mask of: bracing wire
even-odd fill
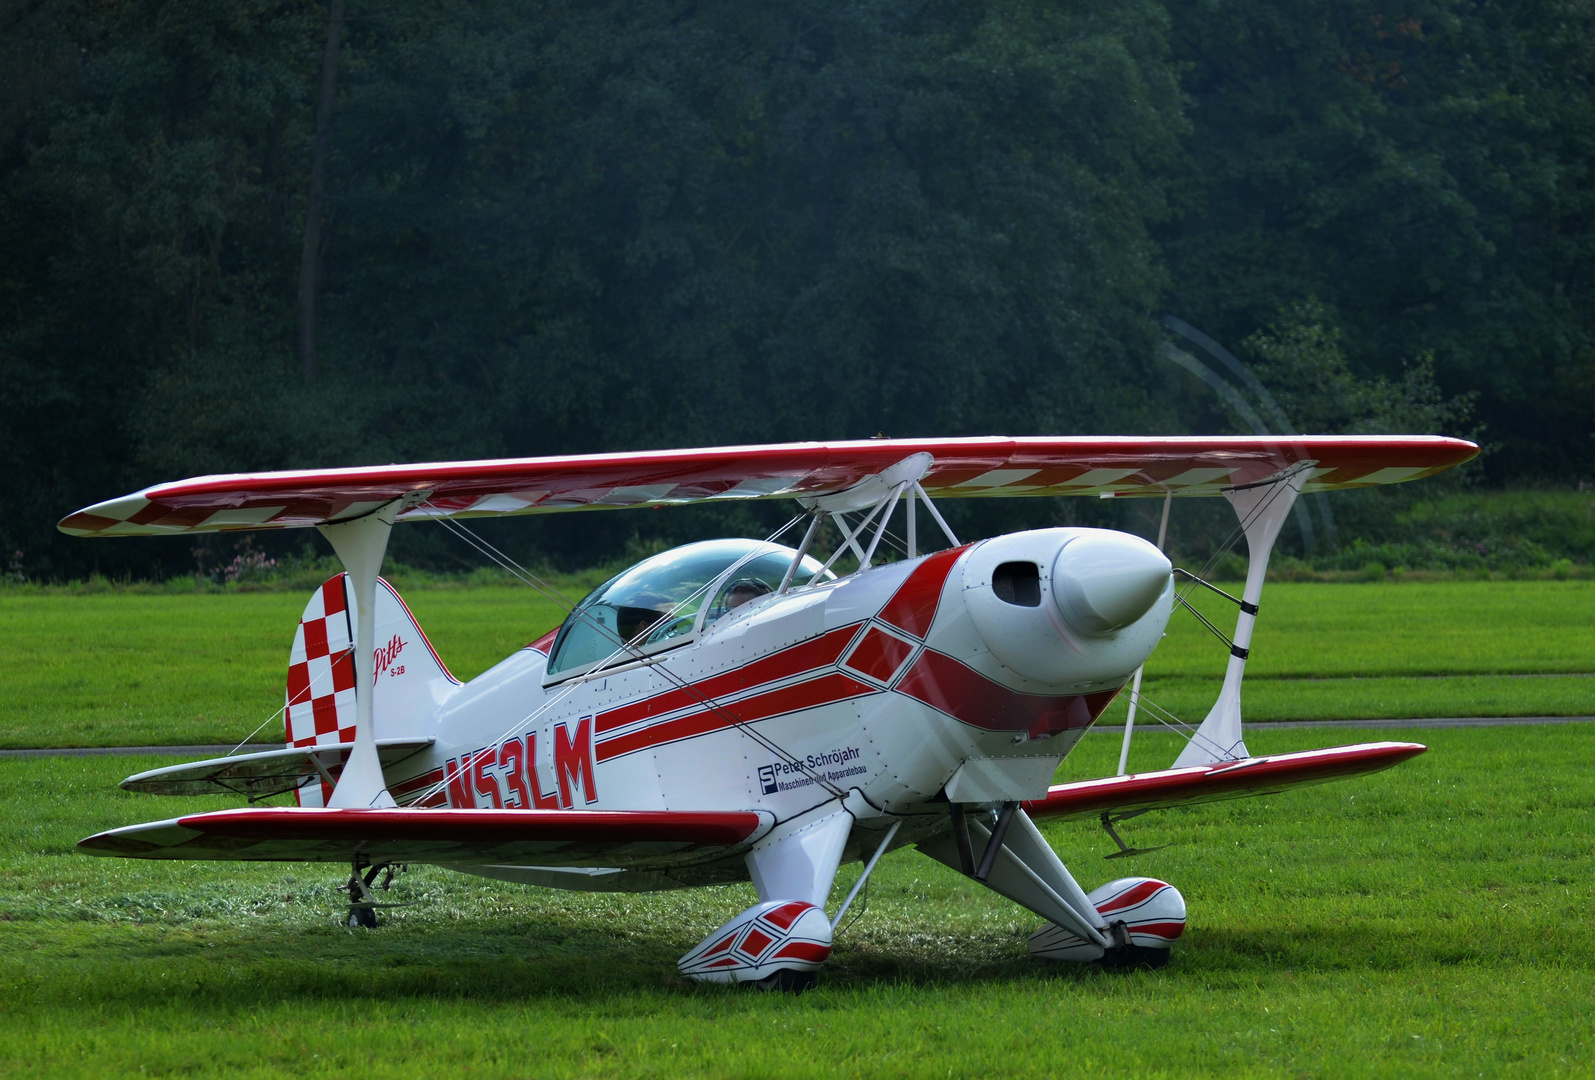
[[[906,538],[891,528],[888,517],[888,523],[881,535],[893,551],[900,552],[906,558],[909,549]],[[922,550],[917,553],[916,557],[921,557],[934,553]],[[845,549],[847,545],[844,541],[839,545],[839,549]],[[908,509],[911,514],[914,508],[910,502]],[[828,562],[825,566],[829,567],[832,564]],[[836,553],[840,555],[840,550]]]
[[[282,717],[288,708],[286,699],[284,704],[264,720],[242,740],[228,751],[224,756],[229,757],[235,754],[270,723]],[[320,676],[311,683],[312,689],[320,680]],[[338,658],[334,657],[334,661]]]
[[[1191,604],[1184,596],[1176,592],[1174,597],[1175,601],[1183,607],[1192,615],[1207,629],[1230,649],[1234,650],[1234,641],[1222,631],[1198,609]]]
[[[1187,578],[1199,585],[1239,606],[1244,605],[1245,601],[1223,589],[1193,574],[1189,571],[1176,567],[1174,572]]]
[[[655,661],[647,666],[668,682],[794,768],[809,775],[812,780],[834,796],[841,797],[844,793],[821,774],[703,694],[691,683],[668,669],[663,662]],[[427,503],[437,513],[435,519],[447,529],[572,615],[577,614],[574,605],[558,591],[487,541]],[[482,751],[494,750],[522,730],[585,682],[586,676],[578,676],[537,709],[514,724]],[[657,626],[657,620],[630,642],[624,642],[592,671],[602,670],[624,655],[646,662],[648,657],[638,647],[644,635]],[[714,582],[709,582],[681,601],[662,618],[669,619],[699,597]],[[803,520],[804,515],[798,514],[765,540],[771,544]],[[446,787],[446,778],[419,794],[415,801],[426,801]],[[736,566],[758,556],[756,551],[744,557]]]
[[[1148,711],[1159,722],[1172,729],[1188,741],[1193,738],[1197,730],[1195,726],[1182,720],[1169,710],[1157,704],[1140,692],[1131,690],[1130,697],[1136,701],[1138,708]]]
[[[1233,640],[1216,626],[1190,602],[1189,596],[1197,587],[1204,587],[1238,604],[1245,610],[1244,602],[1205,580],[1223,556],[1233,549],[1246,532],[1283,492],[1289,480],[1288,475],[1273,483],[1272,487],[1250,512],[1240,518],[1236,526],[1204,564],[1198,574],[1176,568],[1176,572],[1187,578],[1188,582],[1184,590],[1176,589],[1174,597],[1176,603],[1190,613],[1233,652],[1235,647]],[[1159,722],[1172,729],[1189,743],[1201,735],[1199,728],[1186,723],[1132,688],[1129,695],[1139,708],[1144,708]],[[1226,752],[1214,744],[1221,754]],[[1210,742],[1204,735],[1203,742]]]
[[[297,702],[290,702],[285,699],[284,704],[279,707],[223,756],[230,757],[235,754],[257,734],[274,721],[283,718],[291,704],[303,704],[311,700],[313,694]],[[330,677],[332,670],[343,656],[353,653],[353,646],[349,647],[329,656],[329,665],[310,681],[309,688],[312,692],[324,679]]]
[[[1198,573],[1192,574],[1187,571],[1180,571],[1190,580],[1183,590],[1176,590],[1176,600],[1189,611],[1195,612],[1194,608],[1188,601],[1192,592],[1200,585],[1212,588],[1205,580],[1211,573],[1221,558],[1235,547],[1246,531],[1271,505],[1282,493],[1287,480],[1276,481],[1271,489],[1248,514],[1243,517],[1223,542],[1210,556]]]

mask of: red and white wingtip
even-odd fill
[[[1033,819],[1095,818],[1105,812],[1117,813],[1166,808],[1278,793],[1293,787],[1315,785],[1369,774],[1387,769],[1426,752],[1424,745],[1404,742],[1378,742],[1248,758],[1237,761],[1102,778],[1051,786],[1045,797],[1021,804]]]
[[[1133,877],[1115,880],[1091,892],[1088,898],[1118,944],[1114,950],[1107,950],[1054,923],[1049,923],[1029,938],[1029,951],[1039,958],[1089,963],[1104,960],[1110,952],[1126,951],[1126,958],[1137,959],[1154,966],[1164,960],[1173,942],[1183,934],[1186,920],[1186,907],[1182,895],[1172,885],[1153,878]]]
[[[758,903],[717,929],[677,963],[682,974],[697,981],[723,983],[761,982],[788,973],[800,975],[816,972],[831,954],[832,928],[822,909],[803,900],[775,901]]]

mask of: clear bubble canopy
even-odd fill
[[[581,601],[562,625],[553,646],[547,668],[549,676],[574,674],[608,662],[616,663],[688,643],[697,631],[745,604],[776,592],[798,552],[780,544],[744,539],[720,539],[689,544],[648,558],[600,585]],[[826,581],[835,577],[806,555],[793,579],[792,586],[806,585],[818,574]]]

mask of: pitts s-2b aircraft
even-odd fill
[[[376,875],[399,864],[426,863],[506,881],[563,889],[643,891],[752,880],[759,900],[679,960],[688,978],[801,989],[831,954],[833,930],[884,853],[909,844],[1030,910],[1046,922],[1029,941],[1039,958],[1156,966],[1185,927],[1185,901],[1171,884],[1130,876],[1086,892],[1035,827],[1037,819],[1094,818],[1106,825],[1148,810],[1273,792],[1382,770],[1425,751],[1420,744],[1382,742],[1266,757],[1249,756],[1241,731],[1240,689],[1271,547],[1299,494],[1418,479],[1467,461],[1478,448],[1446,437],[884,439],[880,440],[212,476],[152,487],[69,515],[59,528],[77,536],[135,536],[316,526],[346,567],[311,596],[293,643],[286,691],[287,748],[153,770],[123,781],[128,790],[170,794],[234,792],[255,800],[294,791],[297,807],[252,806],[109,830],[79,843],[86,853],[133,858],[327,861],[351,865],[351,924],[374,925]],[[770,541],[714,540],[646,558],[572,606],[562,626],[467,683],[453,679],[396,593],[377,575],[394,522],[438,519],[490,551],[453,519],[744,499],[796,499],[801,512]],[[1181,594],[1161,546],[1111,529],[1050,528],[961,543],[931,499],[1066,495],[1164,499],[1213,495],[1231,502],[1248,545],[1249,566],[1220,696],[1169,770],[1051,786],[1058,764],[1151,655]],[[849,896],[825,913],[840,863],[865,862]],[[826,516],[842,535],[828,566],[809,553]],[[877,562],[900,506],[905,559]],[[921,509],[939,533],[933,553],[920,553]],[[845,551],[858,568],[839,578],[831,568]]]

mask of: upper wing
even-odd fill
[[[348,862],[358,854],[372,862],[485,863],[548,866],[663,867],[707,860],[745,849],[770,829],[774,816],[762,811],[706,812],[646,811],[555,811],[551,810],[250,808],[206,813],[105,831],[80,841],[77,847],[89,854],[154,859]]]
[[[1427,751],[1422,744],[1380,742],[1245,759],[1239,761],[1106,778],[1053,786],[1044,798],[1022,803],[1030,817],[1061,819],[1095,817],[1108,812],[1115,815],[1276,793],[1291,787],[1313,785],[1384,770]]]
[[[1299,462],[1314,462],[1307,491],[1368,486],[1424,477],[1460,464],[1479,452],[1474,443],[1432,436],[1224,437],[1054,437],[893,440],[775,445],[208,476],[156,486],[79,510],[60,521],[59,529],[73,535],[143,535],[311,526],[361,516],[396,499],[407,498],[398,519],[512,514],[822,494],[844,490],[917,453],[929,453],[935,461],[921,484],[936,497],[1079,495],[1217,495],[1226,487],[1259,481]]]

